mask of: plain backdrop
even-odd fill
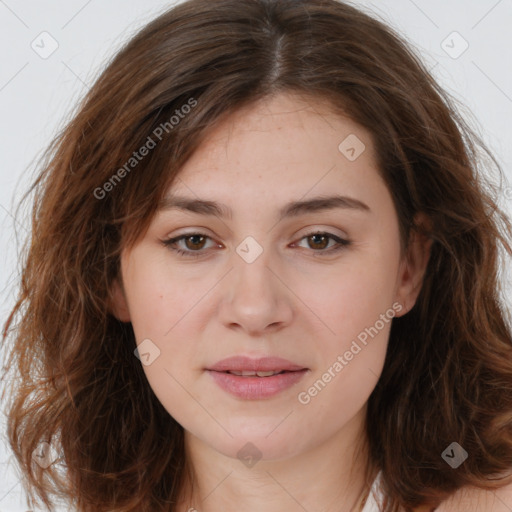
[[[0,272],[0,318],[2,325],[14,300],[19,269],[15,233],[23,240],[27,233],[28,225],[26,217],[15,218],[16,203],[33,176],[37,159],[92,84],[108,58],[118,50],[124,42],[153,17],[176,2],[159,0],[0,0],[0,241],[2,250]],[[396,29],[416,47],[441,85],[466,106],[463,113],[470,124],[482,137],[496,156],[506,174],[508,183],[499,199],[501,205],[510,213],[512,209],[512,187],[512,166],[512,32],[512,0],[388,0],[376,1],[356,0],[351,2],[374,14]],[[24,512],[28,510],[22,494],[22,487],[5,440],[2,414],[0,422],[0,512]],[[512,297],[509,271],[502,275],[507,287],[506,304]]]

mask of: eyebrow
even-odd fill
[[[331,196],[321,196],[306,200],[302,200],[291,202],[283,206],[279,211],[279,220],[300,215],[339,208],[367,212],[371,211],[368,205],[357,199],[346,196],[338,195]],[[190,198],[183,196],[172,195],[164,198],[159,205],[158,210],[178,209],[203,215],[208,215],[232,219],[232,210],[226,205],[213,201],[194,198]]]

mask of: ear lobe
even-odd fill
[[[130,322],[131,318],[123,287],[118,278],[113,281],[110,293],[110,299],[109,310],[116,318],[122,322]]]
[[[433,239],[426,234],[431,232],[431,224],[429,219],[423,214],[418,214],[415,218],[415,225],[420,229],[413,229],[405,257],[401,263],[398,278],[397,299],[404,307],[402,313],[395,316],[402,316],[412,309],[422,288],[424,277],[430,256]]]

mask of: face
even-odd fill
[[[382,370],[392,320],[412,308],[426,262],[426,247],[415,245],[408,258],[401,258],[398,219],[389,191],[379,175],[371,135],[349,119],[333,115],[325,105],[282,94],[239,111],[220,122],[181,171],[144,236],[121,259],[122,285],[115,289],[117,317],[132,323],[145,373],[157,398],[187,433],[232,458],[250,440],[265,459],[279,459],[305,452],[343,431],[355,417],[360,416]],[[287,370],[275,376],[240,376],[227,372]],[[249,358],[220,365],[221,360],[238,356]],[[287,361],[264,360],[260,358],[281,358]]]

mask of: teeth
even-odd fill
[[[266,377],[274,375],[279,373],[281,372],[275,371],[268,371],[266,372],[257,372],[257,375],[260,377]]]
[[[257,371],[259,372],[251,371],[229,371],[229,373],[240,376],[249,376],[268,377],[282,372],[280,371]]]

